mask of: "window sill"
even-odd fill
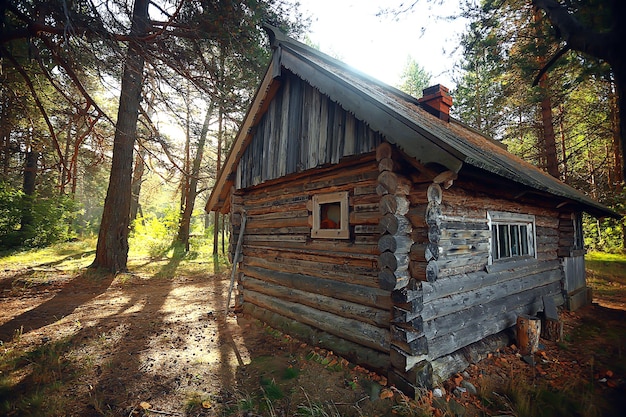
[[[317,230],[313,230],[311,233],[311,237],[314,238],[337,239],[349,239],[350,235],[349,230],[344,230],[322,229]]]
[[[494,263],[485,267],[486,272],[493,273],[511,269],[512,268],[525,267],[535,265],[539,262],[536,258],[529,256],[525,257],[521,257],[509,258],[501,260],[494,261]]]

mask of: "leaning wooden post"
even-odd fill
[[[230,282],[228,292],[227,300],[225,308],[225,316],[228,314],[229,306],[231,298],[234,285],[234,281],[241,248],[243,242],[243,238],[247,219],[246,213],[244,211],[238,239],[236,248],[233,259],[233,263]]]

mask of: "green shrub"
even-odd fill
[[[4,182],[0,182],[0,243],[4,237],[10,235],[19,229],[21,217],[21,202],[24,194],[21,191],[14,189]]]
[[[67,241],[75,236],[71,225],[79,211],[79,205],[69,197],[64,195],[44,196],[37,193],[32,196],[27,196],[21,191],[0,183],[0,248],[35,247],[42,247],[58,242]],[[28,216],[28,223],[22,227],[22,218]]]
[[[139,217],[133,222],[133,226],[130,238],[130,245],[133,250],[141,251],[153,258],[158,258],[165,255],[172,247],[172,243],[178,228],[178,213],[174,210],[168,210],[163,216],[159,217],[152,213],[147,214],[145,217]]]

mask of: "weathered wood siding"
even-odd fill
[[[358,362],[382,371],[387,370],[389,359],[389,329],[391,302],[389,292],[379,288],[377,275],[379,206],[375,187],[378,174],[373,153],[341,161],[338,165],[288,176],[281,180],[238,191],[233,199],[233,236],[237,237],[243,213],[247,216],[238,286],[242,308],[254,316],[316,344],[321,344]],[[311,201],[314,194],[348,191],[350,239],[311,238],[312,215]]]
[[[422,280],[423,304],[420,314],[425,336],[428,341],[428,357],[432,359],[440,357],[514,325],[518,314],[534,314],[543,309],[542,296],[553,296],[558,306],[564,302],[561,293],[562,269],[557,253],[559,246],[559,213],[497,198],[454,185],[442,191],[441,203],[435,208],[432,202],[426,212],[435,214],[430,224],[440,233],[415,233],[430,236],[429,243],[433,246],[431,259],[422,259],[413,261],[427,265],[427,270],[437,271],[428,277],[422,274],[414,277]],[[535,215],[537,258],[488,264],[490,236],[487,220],[487,210]],[[413,201],[428,201],[418,196],[423,190],[417,189]],[[416,221],[418,230],[422,226]],[[419,272],[423,268],[413,268]]]
[[[281,78],[281,86],[259,122],[256,126],[251,144],[243,152],[237,170],[236,188],[240,189],[260,184],[264,182],[331,163],[336,164],[345,156],[357,155],[373,151],[381,141],[380,135],[371,130],[368,126],[304,81],[285,70]]]
[[[475,191],[471,182],[464,182],[453,173],[443,173],[428,183],[413,183],[408,198],[410,204],[405,216],[411,224],[404,227],[413,242],[408,254],[410,278],[392,291],[393,315],[390,381],[400,386],[416,386],[423,382],[448,376],[447,362],[438,360],[463,348],[515,325],[518,314],[534,314],[543,309],[543,297],[552,297],[557,305],[564,304],[561,289],[563,273],[558,253],[559,245],[559,211],[548,210]],[[487,211],[495,211],[534,215],[536,234],[536,258],[489,264],[490,234]]]

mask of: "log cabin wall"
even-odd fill
[[[561,289],[563,273],[559,256],[559,212],[496,197],[472,190],[471,184],[460,179],[456,182],[447,182],[447,189],[439,184],[414,184],[409,197],[411,205],[407,214],[413,227],[411,235],[414,242],[409,254],[411,278],[420,282],[421,302],[410,318],[421,326],[422,336],[426,339],[424,355],[406,349],[392,353],[392,363],[399,379],[412,385],[431,384],[439,379],[447,377],[449,361],[438,360],[488,336],[496,334],[515,325],[518,314],[534,314],[543,309],[542,297],[552,297],[558,306],[564,303]],[[491,233],[487,214],[490,210],[534,216],[536,243],[536,257],[505,262],[489,262]]]
[[[245,150],[239,165],[236,184],[240,187],[232,193],[231,210],[232,242],[237,241],[243,214],[246,219],[238,281],[237,305],[246,313],[315,345],[328,348],[359,364],[386,374],[389,364],[391,305],[390,292],[380,288],[378,277],[380,202],[377,186],[379,173],[375,156],[375,147],[383,141],[381,136],[304,82],[289,75],[283,75],[281,86],[258,125],[251,144]],[[331,193],[347,193],[349,214],[349,237],[340,239],[312,237],[314,197]]]
[[[389,292],[379,288],[377,274],[379,205],[375,187],[378,174],[373,154],[367,154],[332,168],[295,177],[240,192],[234,199],[233,236],[238,236],[242,212],[247,216],[238,286],[240,304],[244,311],[276,327],[316,345],[326,347],[360,364],[385,372],[388,366],[390,309],[391,305]],[[348,191],[350,239],[311,238],[311,201],[314,194]]]

